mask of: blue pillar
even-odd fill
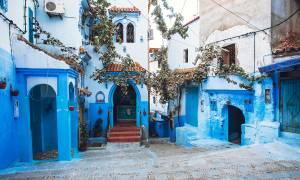
[[[58,85],[57,106],[57,112],[58,140],[58,159],[64,161],[71,160],[71,118],[70,113],[68,107],[68,87],[67,74],[60,74],[58,78]]]
[[[273,86],[274,89],[273,94],[273,99],[275,107],[274,108],[275,116],[274,120],[278,122],[279,122],[279,104],[280,100],[279,93],[280,89],[279,91],[279,73],[280,72],[276,71],[274,73],[273,79],[273,83],[275,83],[275,87]]]
[[[18,74],[18,79],[17,77],[18,83],[19,95],[18,99],[19,103],[19,118],[15,120],[19,121],[18,122],[18,132],[17,130],[19,142],[18,145],[19,154],[19,158],[21,162],[29,162],[33,161],[32,140],[31,130],[30,123],[30,97],[28,96],[29,92],[27,92],[26,79],[26,77],[22,74]]]
[[[75,108],[76,109],[72,112],[71,113],[72,118],[71,119],[72,123],[71,121],[72,127],[71,126],[72,130],[72,147],[74,151],[74,156],[77,156],[78,152],[78,129],[79,131],[78,122],[78,117],[79,119],[78,114],[79,114],[78,103],[75,102],[74,104]]]

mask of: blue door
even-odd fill
[[[198,87],[190,87],[186,89],[186,122],[191,125],[197,127],[198,125]]]
[[[295,133],[300,133],[300,80],[298,79],[292,79],[290,80],[281,80],[281,93],[280,91],[281,97],[281,105],[280,110],[281,110],[280,114],[281,128],[284,131]]]

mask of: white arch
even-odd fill
[[[27,95],[29,95],[31,89],[36,86],[38,85],[45,84],[50,86],[50,88],[51,86],[57,95],[57,77],[38,77],[30,76],[28,77],[27,78]]]

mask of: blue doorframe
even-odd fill
[[[199,99],[198,97],[199,93],[198,91],[198,87],[187,87],[186,90],[186,107],[185,111],[186,117],[186,122],[191,125],[197,127],[198,125],[198,103]]]
[[[141,95],[138,88],[134,82],[130,82],[130,84],[133,88],[135,90],[136,96],[136,126],[139,127],[140,127],[141,115],[140,105],[141,103]],[[109,106],[110,118],[109,116],[110,122],[110,127],[113,128],[114,126],[114,120],[113,122],[114,113],[113,109],[114,105],[113,98],[115,91],[117,87],[117,86],[115,83],[111,88],[110,92],[109,93]]]
[[[69,69],[70,70],[60,69],[37,69],[21,68],[17,68],[17,79],[18,89],[20,90],[20,94],[18,97],[20,104],[20,113],[18,129],[17,133],[19,138],[19,160],[22,162],[30,162],[33,160],[32,151],[32,136],[30,128],[30,112],[29,105],[30,99],[27,90],[27,76],[46,77],[44,76],[53,77],[57,77],[57,94],[56,98],[57,106],[57,114],[58,148],[58,160],[66,161],[72,159],[71,152],[72,140],[71,127],[71,120],[72,114],[77,111],[77,106],[75,106],[75,111],[71,113],[68,108],[69,104],[69,97],[68,99],[69,92],[68,81],[68,77],[72,77],[77,79],[78,75],[76,71]],[[75,125],[78,127],[78,124]]]

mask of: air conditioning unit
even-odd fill
[[[45,12],[46,12],[50,15],[61,15],[65,13],[64,5],[63,0],[45,0],[44,9],[45,7]]]

